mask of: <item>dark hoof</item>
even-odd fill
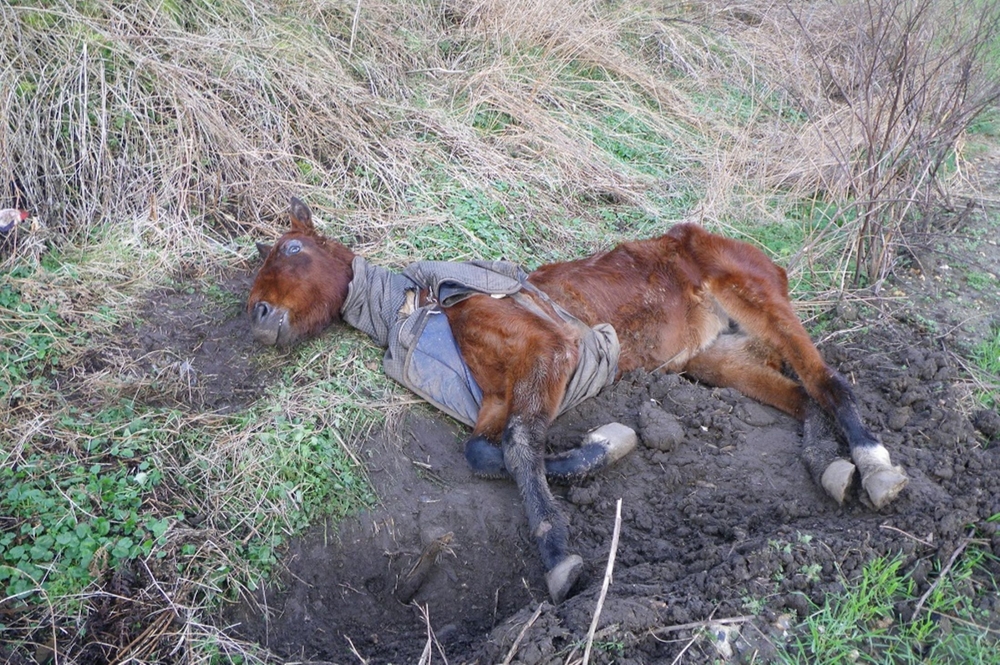
[[[501,478],[510,476],[504,462],[502,450],[488,441],[482,436],[476,436],[466,441],[465,455],[470,468],[475,475],[486,478]]]
[[[566,557],[546,574],[546,581],[549,593],[553,603],[557,605],[566,599],[583,570],[584,562],[580,556],[574,554]]]

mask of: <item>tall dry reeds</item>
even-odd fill
[[[312,189],[343,192],[336,200],[383,206],[397,198],[411,166],[403,148],[388,139],[394,117],[345,66],[346,34],[331,34],[312,21],[317,15],[285,15],[281,3],[246,1],[194,3],[118,3],[96,0],[85,3],[61,2],[0,5],[0,183],[4,200],[29,208],[50,226],[66,232],[85,231],[98,222],[144,217],[207,221],[209,226],[229,226],[235,220],[253,221],[286,201],[289,191]],[[302,9],[320,10],[321,3],[303,3]],[[364,178],[347,176],[364,171]]]
[[[28,207],[57,232],[85,232],[101,220],[143,219],[147,230],[175,223],[180,230],[233,233],[238,224],[271,223],[291,193],[307,196],[320,211],[337,215],[358,239],[376,241],[408,215],[443,213],[412,208],[413,201],[439,199],[441,182],[503,198],[489,183],[519,183],[533,193],[523,214],[542,218],[589,214],[594,200],[648,206],[646,194],[689,186],[702,200],[695,214],[710,223],[775,215],[771,196],[827,196],[837,204],[841,236],[851,235],[843,269],[876,284],[886,275],[909,223],[925,216],[947,195],[941,180],[948,156],[972,117],[997,98],[996,43],[1000,10],[994,3],[926,0],[825,0],[819,3],[707,0],[665,10],[639,2],[617,6],[597,2],[452,0],[440,3],[237,0],[177,3],[92,1],[2,4],[0,19],[0,203]],[[612,114],[636,119],[674,149],[676,181],[659,180],[630,169],[594,144],[594,121]],[[484,114],[504,119],[496,128],[476,126]]]
[[[92,1],[3,4],[0,8],[0,192],[3,204],[25,206],[59,233],[86,233],[95,223],[125,219],[180,220],[180,227],[233,230],[235,222],[251,223],[276,217],[292,192],[311,197],[320,209],[377,220],[404,207],[435,169],[467,187],[497,181],[529,183],[553,202],[597,192],[633,200],[642,186],[611,167],[571,118],[559,113],[562,73],[569,66],[606,68],[622,89],[609,93],[623,105],[648,94],[664,108],[660,123],[666,131],[685,107],[667,84],[654,77],[617,45],[626,25],[598,3],[506,3],[487,1],[429,4],[386,1],[337,5],[323,2],[284,3],[261,0],[173,3]],[[485,134],[472,128],[472,119],[485,107],[515,119],[508,132]]]

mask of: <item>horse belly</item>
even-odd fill
[[[656,341],[652,356],[642,364],[648,370],[659,370],[672,373],[682,371],[691,359],[713,343],[728,327],[729,318],[710,294],[703,292],[687,299],[682,306],[669,307],[666,311],[674,313],[654,332],[652,330],[649,338]]]

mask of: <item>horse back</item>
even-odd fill
[[[568,311],[589,325],[609,322],[616,329],[622,348],[619,366],[623,373],[640,367],[679,371],[689,359],[714,340],[728,324],[728,318],[709,291],[706,270],[690,246],[693,236],[710,235],[696,225],[680,225],[658,238],[623,243],[610,251],[579,260],[542,266],[529,275],[529,281]]]

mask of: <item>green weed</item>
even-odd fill
[[[975,120],[970,123],[968,131],[972,135],[993,138],[1000,136],[1000,108],[994,107],[985,110],[977,116]],[[1000,62],[1000,48],[996,48],[997,56],[993,61]]]
[[[998,593],[996,581],[986,572],[985,561],[990,556],[980,549],[972,548],[964,553],[951,570],[941,576],[933,590],[926,598],[919,614],[907,623],[898,619],[897,608],[903,605],[914,606],[918,601],[916,585],[902,569],[902,557],[876,559],[865,566],[859,579],[847,584],[843,594],[830,598],[825,606],[817,608],[793,634],[788,644],[778,654],[778,662],[785,663],[951,663],[996,663],[995,642],[982,627],[987,618],[976,601]]]
[[[92,580],[91,568],[96,555],[106,557],[104,564],[116,567],[137,556],[148,557],[174,520],[168,517],[154,517],[142,510],[142,503],[162,481],[162,471],[146,460],[132,466],[116,461],[78,460],[40,455],[31,457],[19,464],[0,468],[0,483],[6,490],[0,498],[0,509],[14,522],[0,534],[0,581],[8,596],[24,596],[39,587],[57,597],[65,598],[81,592]]]
[[[672,177],[680,171],[681,166],[676,157],[679,151],[670,138],[657,132],[638,114],[624,110],[616,110],[597,117],[597,122],[592,128],[592,139],[596,145],[620,162],[633,168],[639,173],[664,178]]]
[[[488,105],[481,105],[474,115],[472,124],[478,130],[487,134],[497,134],[501,133],[509,127],[516,125],[516,119],[507,112],[493,108]]]
[[[526,264],[531,261],[532,249],[525,240],[529,238],[539,242],[544,236],[543,228],[525,214],[525,190],[498,181],[488,190],[476,191],[460,188],[443,197],[444,207],[435,202],[422,202],[418,204],[443,217],[438,222],[409,229],[399,241],[411,247],[410,255],[433,260],[451,260],[475,258],[500,260],[504,259]]]
[[[625,644],[620,640],[595,640],[594,647],[599,650],[612,656],[623,656],[625,652]]]
[[[992,289],[996,289],[997,285],[997,280],[995,276],[989,273],[974,271],[970,271],[966,273],[966,280],[971,287],[980,291],[986,291]]]
[[[975,361],[980,368],[996,377],[1000,377],[1000,326],[992,328],[990,336],[985,339],[974,347],[972,354]]]
[[[67,339],[72,332],[59,315],[54,305],[48,302],[30,302],[24,298],[18,282],[32,278],[33,270],[26,268],[18,268],[8,273],[0,273],[0,396],[6,401],[20,397],[25,383],[32,382],[37,384],[43,380],[44,375],[59,363],[61,342]]]
[[[1000,326],[994,326],[986,338],[973,347],[971,354],[975,365],[986,374],[983,383],[987,388],[979,392],[978,398],[987,408],[995,408],[1000,405],[1000,393],[997,389],[998,382],[1000,382]]]

